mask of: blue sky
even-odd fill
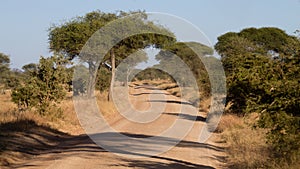
[[[296,29],[300,29],[300,0],[254,0],[250,1],[242,0],[145,0],[53,0],[49,1],[33,0],[2,0],[0,4],[0,9],[1,13],[0,18],[1,23],[0,34],[0,52],[10,55],[12,68],[20,68],[27,63],[38,62],[40,55],[49,56],[48,41],[48,34],[47,29],[53,24],[57,24],[76,16],[81,16],[88,12],[96,10],[100,10],[104,12],[114,12],[118,10],[130,11],[140,9],[149,12],[163,12],[178,16],[187,20],[192,23],[205,33],[214,44],[217,40],[217,37],[229,31],[239,31],[244,28],[249,27],[256,27],[271,26],[281,28],[291,35]]]

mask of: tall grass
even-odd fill
[[[115,107],[113,102],[108,101],[108,91],[101,92],[97,91],[96,93],[97,103],[100,111],[105,118],[113,118],[113,116],[114,116],[118,113],[116,107]]]
[[[5,93],[0,95],[0,123],[7,123],[22,120],[31,120],[35,121],[38,125],[46,125],[52,128],[71,134],[83,134],[84,132],[80,125],[75,109],[73,104],[72,93],[68,93],[67,97],[63,101],[57,105],[57,109],[50,110],[48,111],[53,111],[41,117],[37,112],[36,114],[34,109],[23,110],[19,110],[16,104],[11,101],[10,91]],[[106,117],[109,118],[113,117],[117,112],[117,111],[112,102],[107,101],[108,96],[108,92],[101,92],[97,91],[96,94],[97,102],[102,114]],[[19,126],[14,126],[17,127]]]
[[[16,104],[14,104],[11,100],[10,92],[6,92],[5,94],[0,94],[0,124],[6,123],[14,121],[22,120],[27,119],[35,119],[38,121],[42,120],[36,115],[30,111],[24,110],[19,110]],[[16,125],[15,127],[17,127]]]
[[[16,104],[11,101],[11,99],[10,92],[6,92],[5,94],[0,95],[0,124],[8,123],[13,122],[25,120],[32,120],[38,124],[39,125],[49,126],[50,127],[61,131],[75,134],[79,132],[80,128],[81,128],[77,119],[73,104],[72,99],[70,96],[59,104],[56,106],[62,111],[58,112],[54,112],[48,114],[44,116],[42,116],[35,112],[35,110],[33,109],[20,110]],[[17,128],[21,126],[13,126]],[[53,111],[55,111],[58,109],[54,109]]]
[[[222,138],[226,141],[227,145],[226,149],[228,154],[227,162],[229,168],[238,169],[242,169],[265,168],[265,164],[269,161],[269,147],[266,143],[265,131],[261,130],[255,130],[249,125],[245,123],[244,119],[235,115],[224,115],[221,120],[217,129],[220,132],[222,132]]]
[[[274,169],[296,169],[300,168],[300,164],[298,161],[294,161],[291,163],[283,160],[278,162],[278,159],[273,158],[273,151],[271,145],[267,144],[266,134],[266,130],[258,128],[253,128],[253,124],[258,120],[259,115],[254,113],[244,117],[239,117],[236,115],[229,114],[223,115],[221,120],[217,129],[218,132],[221,132],[222,139],[226,142],[227,147],[226,148],[228,156],[227,161],[228,168],[237,169],[271,168]]]

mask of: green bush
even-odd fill
[[[45,115],[48,113],[52,113],[48,110],[53,110],[56,104],[62,100],[65,97],[67,89],[67,82],[68,78],[66,68],[67,61],[61,56],[54,56],[47,58],[41,57],[36,73],[29,76],[27,80],[23,82],[20,86],[16,87],[12,92],[12,101],[19,105],[18,106],[26,108],[35,108],[41,115]]]

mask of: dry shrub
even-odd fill
[[[219,133],[234,129],[240,129],[244,127],[245,125],[243,120],[239,117],[235,115],[231,114],[227,114],[223,115],[220,121],[216,130],[216,132],[221,132]]]
[[[6,92],[6,94],[0,96],[0,122],[1,124],[23,120],[32,120],[39,125],[48,126],[55,129],[72,134],[79,134],[83,132],[78,121],[76,113],[74,109],[71,93],[69,93],[67,99],[63,100],[57,107],[50,111],[55,111],[59,110],[61,111],[48,114],[44,116],[41,116],[33,110],[35,109],[19,110],[16,104],[11,101],[11,97],[9,92]],[[16,128],[20,128],[22,126],[13,126]]]
[[[266,168],[266,164],[270,161],[270,148],[266,142],[266,131],[261,129],[253,129],[250,125],[245,123],[245,119],[247,118],[247,121],[252,123],[251,118],[253,117],[247,117],[244,119],[235,115],[228,114],[223,116],[220,122],[217,130],[222,133],[222,137],[225,141],[227,145],[227,150],[228,156],[227,161],[229,168],[234,168],[238,169],[243,168],[247,169],[254,168]]]

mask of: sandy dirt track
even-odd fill
[[[135,109],[141,111],[163,107],[163,113],[159,114],[154,120],[148,123],[139,123],[130,121],[120,115],[115,116],[108,120],[110,124],[117,132],[129,137],[131,139],[123,140],[113,138],[115,133],[102,133],[106,137],[98,137],[104,139],[104,143],[108,146],[114,147],[117,152],[122,152],[118,155],[102,148],[97,145],[85,134],[70,137],[55,145],[53,149],[42,153],[29,160],[20,163],[13,166],[15,168],[29,168],[65,169],[116,168],[148,168],[152,169],[157,168],[208,168],[222,168],[225,155],[222,143],[217,143],[219,139],[217,134],[213,134],[205,143],[199,143],[198,140],[201,129],[205,122],[205,113],[201,112],[195,115],[188,112],[195,108],[187,102],[169,94],[165,91],[157,89],[154,87],[146,85],[138,85],[130,87],[130,101]],[[193,124],[191,129],[181,142],[178,138],[167,137],[159,135],[165,131],[176,122],[177,119],[182,126]],[[179,143],[166,152],[148,157],[146,149],[154,148],[159,149],[178,142]],[[145,138],[153,137],[156,136],[160,142],[145,143],[139,140]],[[148,115],[143,113],[139,118]],[[180,132],[180,128],[174,130]],[[162,141],[165,145],[160,145]],[[137,153],[133,155],[132,151]],[[177,115],[182,111],[180,116]],[[130,151],[127,151],[129,147]]]

